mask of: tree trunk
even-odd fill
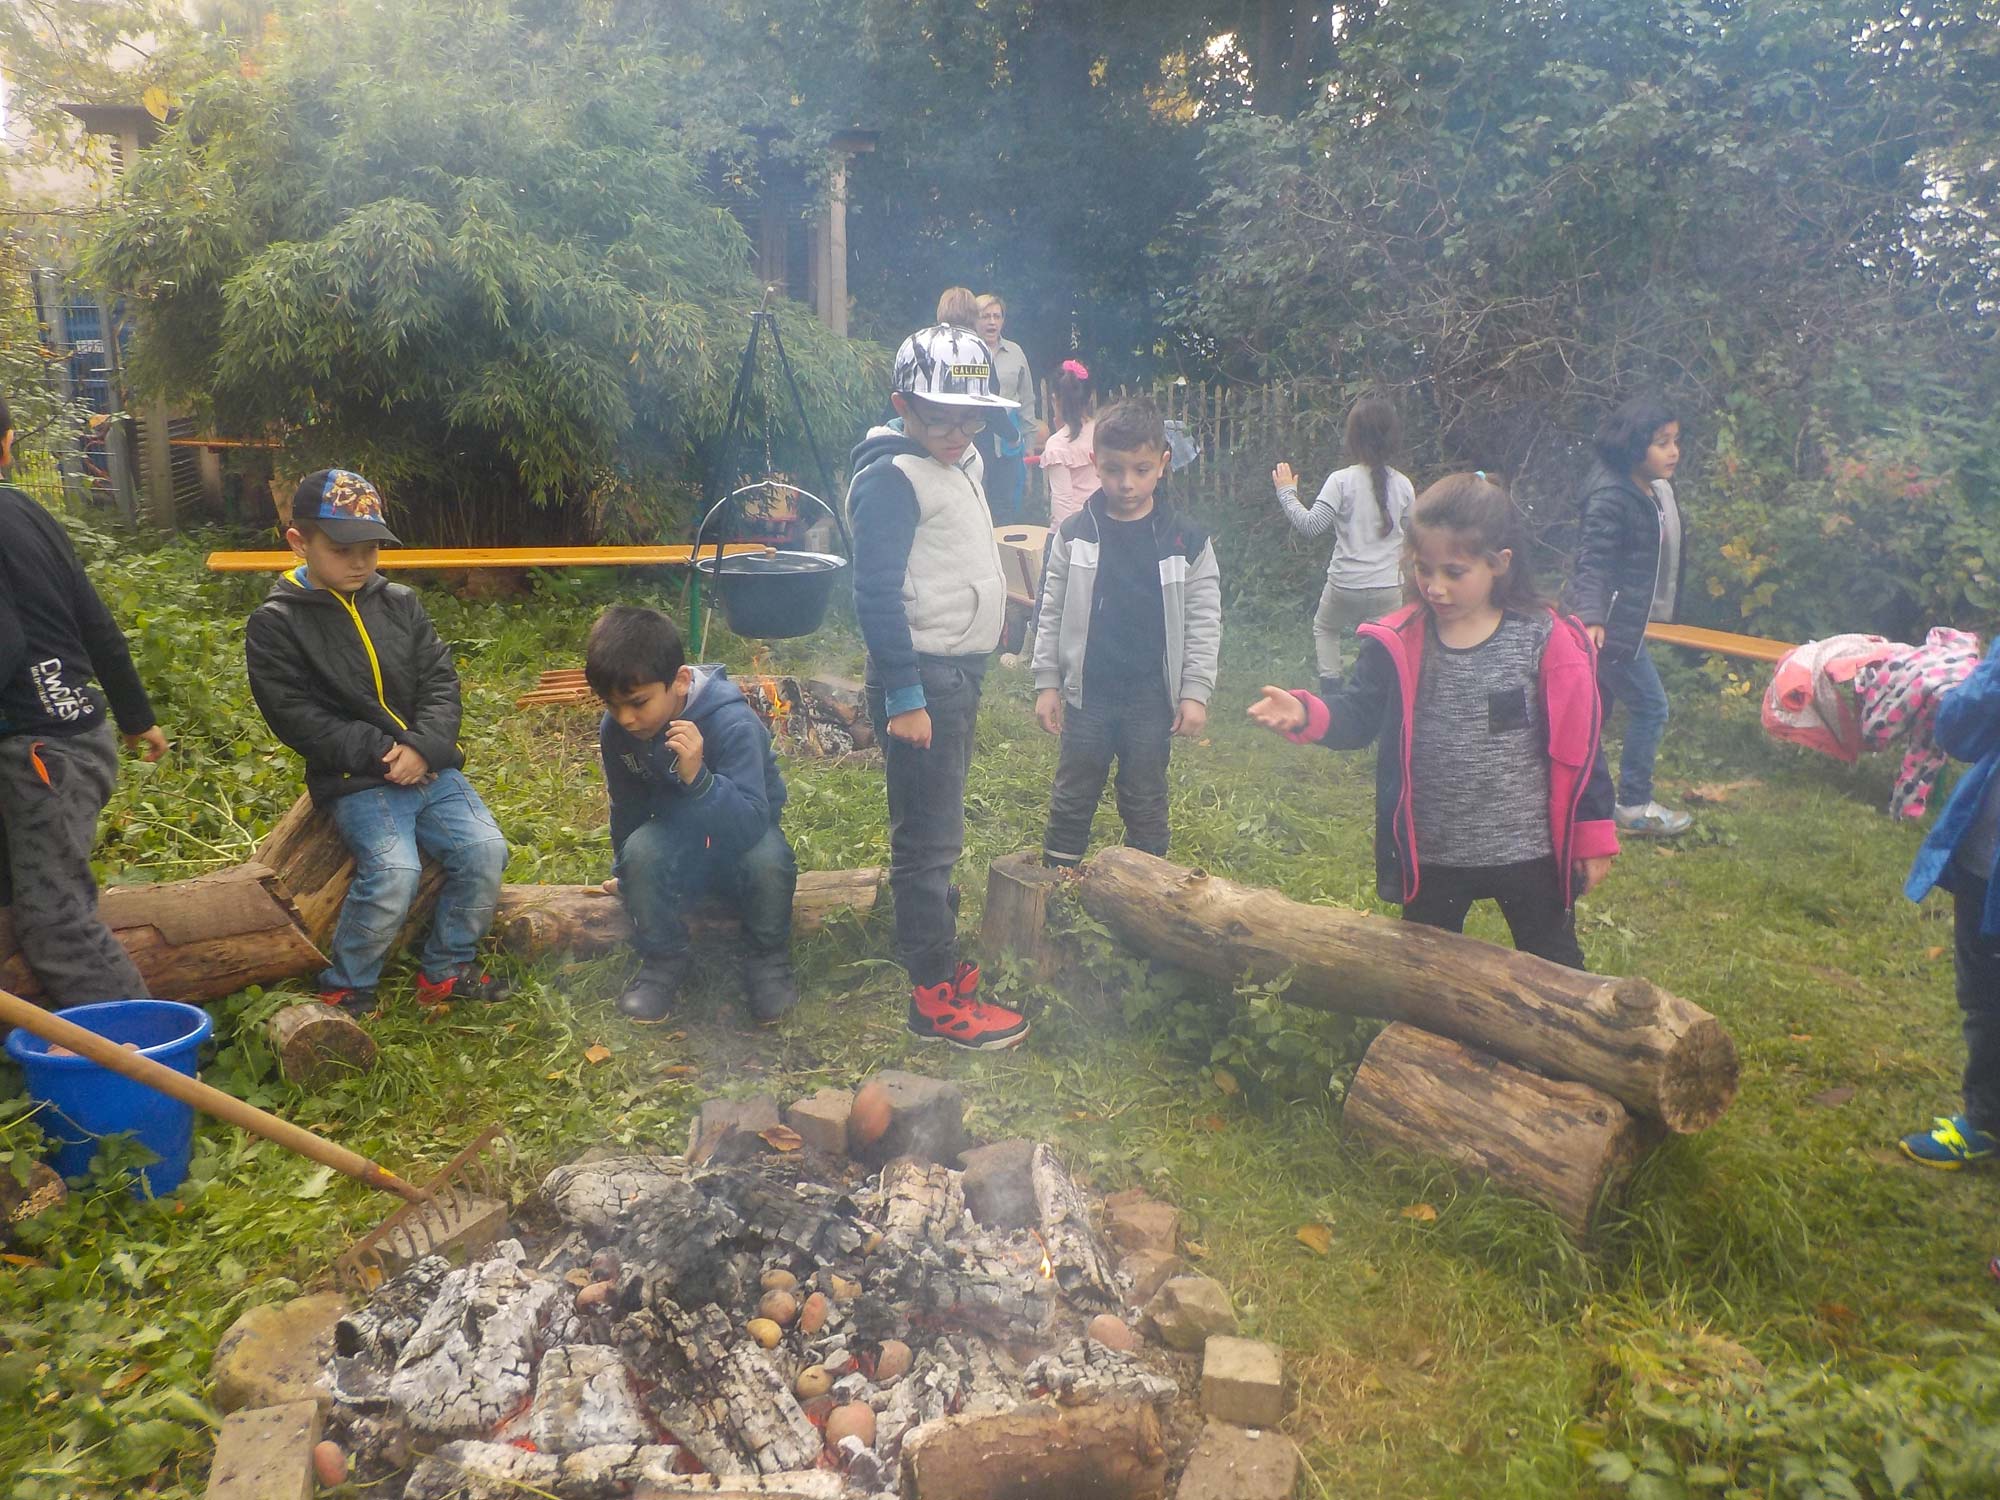
[[[503,888],[493,927],[494,941],[506,951],[527,961],[561,949],[580,956],[610,951],[630,944],[631,927],[621,900],[596,885],[510,885]],[[880,868],[800,872],[794,900],[793,927],[795,933],[818,931],[833,914],[846,911],[865,916],[876,904],[884,876]],[[735,918],[716,908],[699,908],[689,914],[689,930],[697,940],[732,935],[739,930]]]
[[[1590,1084],[1676,1132],[1691,1133],[1714,1123],[1734,1099],[1738,1084],[1737,1049],[1719,1022],[1702,1009],[1641,979],[1599,977],[1455,934],[1338,908],[1310,905],[1181,867],[1133,849],[1105,849],[1085,865],[1080,894],[1087,910],[1139,951],[1226,981],[1245,975],[1264,983],[1290,973],[1289,1002],[1321,1009],[1401,1021],[1469,1043],[1548,1075]]]
[[[1661,1137],[1661,1127],[1635,1117],[1615,1099],[1585,1084],[1551,1081],[1478,1050],[1396,1022],[1374,1039],[1349,1089],[1343,1113],[1347,1128],[1371,1145],[1421,1159],[1440,1159],[1550,1208],[1577,1240],[1588,1238],[1592,1216],[1600,1203],[1617,1200],[1641,1158]]]
[[[153,996],[200,1004],[249,986],[293,977],[324,965],[325,957],[303,929],[282,885],[265,865],[251,864],[183,881],[111,888],[101,895],[98,912],[134,961]],[[0,908],[0,987],[30,999],[41,997],[41,987],[18,948],[9,908]]]
[[[988,954],[1011,954],[1021,961],[1029,977],[1037,982],[1047,979],[1060,968],[1062,955],[1047,934],[1047,905],[1050,892],[1061,885],[1062,873],[1043,865],[1039,851],[1024,851],[995,858],[989,866],[980,942]]]
[[[375,1065],[378,1047],[368,1032],[339,1007],[313,1001],[287,1007],[275,1013],[267,1024],[268,1039],[285,1078],[302,1088],[315,1089],[349,1074],[369,1072]]]
[[[1106,1402],[1067,1407],[1044,1401],[996,1414],[960,1414],[921,1426],[903,1438],[902,1500],[1032,1500],[1046,1496],[1090,1497],[1094,1500],[1161,1500],[1166,1494],[1167,1462],[1157,1415],[1149,1405]]]

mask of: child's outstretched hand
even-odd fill
[[[1259,700],[1248,707],[1247,714],[1253,721],[1266,728],[1279,733],[1297,733],[1305,728],[1307,721],[1306,708],[1291,692],[1281,687],[1266,685]]]
[[[1587,895],[1598,886],[1608,873],[1612,862],[1612,856],[1597,856],[1574,862],[1573,896],[1577,898]]]
[[[1297,489],[1297,476],[1287,462],[1280,462],[1273,471],[1272,478],[1276,489],[1280,491],[1287,489]]]
[[[1052,734],[1060,734],[1063,726],[1063,705],[1060,690],[1053,688],[1039,690],[1036,698],[1035,711],[1038,723],[1045,732]]]
[[[1196,700],[1183,698],[1179,702],[1171,733],[1182,737],[1197,738],[1205,728],[1207,716],[1206,704]]]

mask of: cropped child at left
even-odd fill
[[[330,817],[356,863],[330,942],[329,965],[319,976],[319,998],[360,1018],[377,1012],[380,975],[419,891],[424,855],[436,859],[445,872],[414,990],[419,1007],[508,998],[508,985],[483,969],[476,956],[495,914],[509,851],[498,824],[463,771],[461,685],[450,653],[415,591],[378,573],[379,547],[398,544],[375,486],[353,470],[328,469],[306,476],[295,492],[285,539],[300,563],[279,577],[245,626],[246,655],[252,695],[275,735],[302,757],[312,802]]]

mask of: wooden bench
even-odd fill
[[[1655,622],[1647,624],[1646,637],[1652,641],[1738,658],[1774,664],[1795,647],[1790,643],[1693,626]]]
[[[542,569],[608,566],[685,566],[691,561],[692,547],[685,544],[640,546],[583,546],[452,548],[388,547],[382,548],[377,567],[383,571],[493,569]],[[291,551],[213,551],[205,561],[209,570],[219,572],[280,572],[299,561]],[[760,544],[730,544],[721,549],[728,555],[768,553],[771,549]],[[715,548],[704,544],[703,554],[712,554]]]

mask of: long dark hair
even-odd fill
[[[1072,439],[1080,437],[1081,424],[1087,419],[1094,396],[1094,388],[1087,368],[1074,358],[1065,360],[1050,381],[1051,394],[1061,425]]]
[[[1369,467],[1381,525],[1380,535],[1387,536],[1394,524],[1388,498],[1390,459],[1396,456],[1402,436],[1399,416],[1394,406],[1385,396],[1371,395],[1358,400],[1348,412],[1345,430],[1345,457]]]
[[[1419,530],[1436,529],[1449,530],[1464,549],[1492,557],[1503,551],[1511,552],[1510,566],[1496,587],[1496,602],[1501,608],[1527,612],[1548,604],[1534,581],[1532,562],[1532,541],[1524,517],[1504,487],[1482,473],[1462,472],[1445,476],[1428,487],[1414,504],[1405,551],[1407,559],[1414,560]]]

